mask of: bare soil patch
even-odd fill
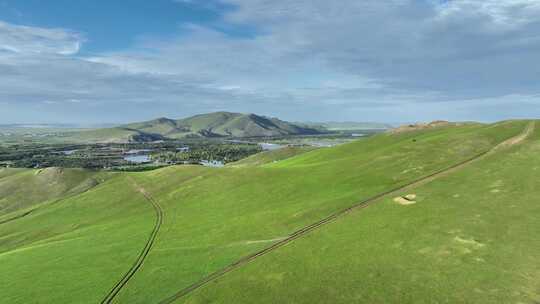
[[[394,134],[413,131],[427,129],[439,127],[441,127],[453,125],[457,125],[456,123],[452,123],[447,121],[440,120],[436,120],[438,121],[433,121],[429,123],[421,123],[405,125],[399,127],[391,130],[389,131]]]
[[[417,194],[407,194],[407,195],[394,198],[394,202],[395,202],[401,205],[410,205],[418,203],[415,200],[417,196],[415,195]]]

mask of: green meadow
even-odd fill
[[[147,172],[106,174],[79,170],[57,174],[55,187],[35,170],[0,171],[0,220],[30,209],[31,214],[0,224],[0,294],[5,303],[100,303],[111,289],[133,266],[155,226],[157,216],[149,200],[155,201],[163,211],[163,220],[151,249],[138,269],[112,301],[116,303],[158,303],[245,256],[252,254],[286,238],[293,232],[375,195],[397,188],[485,153],[501,143],[522,133],[531,122],[525,121],[507,121],[489,125],[472,123],[393,134],[387,133],[339,146],[308,151],[298,148],[261,154],[222,168],[209,168],[198,166],[175,166]],[[178,299],[178,303],[373,303],[534,302],[539,300],[540,269],[537,264],[540,254],[540,226],[535,219],[538,211],[540,131],[539,126],[525,141],[501,147],[464,167],[407,190],[417,196],[415,204],[404,206],[393,201],[393,196],[385,197],[368,208],[352,212],[261,257]]]
[[[387,197],[371,207],[348,215],[227,275],[216,282],[198,290],[185,299],[184,303],[251,303],[255,298],[257,303],[520,303],[537,303],[540,299],[540,226],[538,219],[540,190],[540,130],[537,126],[535,133],[522,144],[507,148],[470,165],[465,168],[401,194],[417,194],[416,204],[404,206]]]
[[[71,169],[49,168],[32,170],[22,169],[11,169],[5,168],[0,170],[0,221],[8,215],[13,215],[13,212],[28,211],[45,202],[59,200],[68,196],[72,196],[77,195],[91,188],[104,181],[108,178],[108,174],[100,172],[77,169]]]

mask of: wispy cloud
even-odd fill
[[[72,55],[78,52],[81,44],[84,40],[81,34],[63,29],[49,29],[34,27],[15,25],[0,21],[0,49],[6,51],[22,54],[49,54]]]

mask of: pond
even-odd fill
[[[124,156],[123,159],[129,162],[140,164],[143,163],[147,163],[151,161],[150,155],[127,155],[129,156]]]
[[[151,149],[132,149],[124,153],[127,154],[137,154],[150,152],[154,151]]]
[[[276,150],[282,148],[283,148],[283,146],[278,144],[268,143],[259,143],[259,145],[263,150],[267,151]]]
[[[225,164],[221,161],[215,161],[217,160],[210,161],[206,160],[202,160],[200,163],[201,165],[209,167],[223,167],[224,165]]]
[[[65,150],[61,152],[65,155],[71,155],[78,151],[79,150]]]

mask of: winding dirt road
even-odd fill
[[[151,250],[163,222],[163,211],[161,207],[157,201],[142,187],[137,184],[130,176],[129,179],[133,184],[138,192],[142,194],[148,202],[150,202],[154,209],[156,214],[156,221],[153,229],[143,249],[140,253],[137,259],[130,269],[124,275],[113,287],[100,303],[105,304],[111,303],[118,294],[122,289],[129,281],[135,274],[143,264],[144,261]]]

